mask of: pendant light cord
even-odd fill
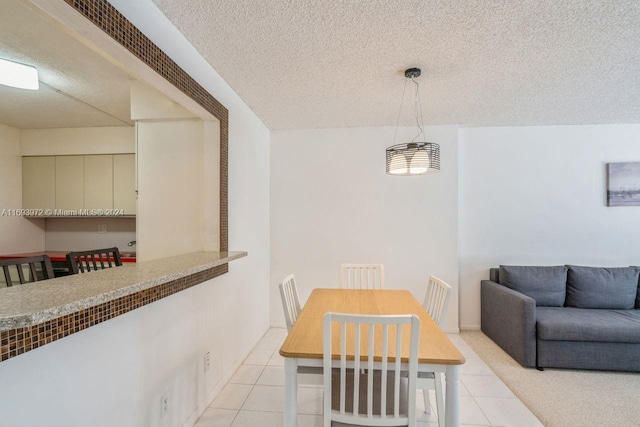
[[[413,138],[412,142],[415,142],[422,134],[424,137],[424,128],[423,130],[424,123],[424,119],[422,113],[420,95],[419,90],[419,86],[418,82],[416,82],[414,77],[411,77],[412,82],[415,84],[414,109],[416,124],[419,130],[418,134]],[[420,118],[423,122],[421,124]],[[424,139],[426,140],[426,136]]]
[[[422,135],[426,141],[426,137],[424,134],[424,120],[421,103],[419,88],[419,83],[415,79],[415,77],[411,77],[411,81],[415,84],[414,103],[414,113],[416,125],[418,128],[418,134],[411,140],[414,142]],[[400,119],[406,91],[407,83],[408,78],[404,83],[400,106],[396,122],[395,130],[393,140],[393,145],[396,142]]]
[[[393,140],[393,144],[391,145],[395,144],[399,125],[400,118],[404,100],[406,89],[407,84],[407,80],[405,78],[400,106],[397,118],[394,135]]]

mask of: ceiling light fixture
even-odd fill
[[[427,139],[424,134],[424,121],[422,113],[419,90],[419,84],[414,80],[422,74],[420,68],[410,68],[405,71],[405,78],[410,79],[415,84],[414,107],[414,112],[418,133],[409,143],[397,144],[391,146],[386,149],[386,174],[406,176],[431,174],[439,172],[440,168],[440,148],[438,144],[427,142],[422,142]],[[395,144],[406,88],[407,79],[405,83],[393,141]]]
[[[37,69],[35,67],[0,58],[0,84],[22,89],[36,90],[39,88],[38,75]]]

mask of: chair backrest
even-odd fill
[[[13,284],[13,278],[17,277],[20,284],[42,280],[52,279],[54,276],[52,265],[50,259],[46,254],[41,256],[11,259],[0,261],[0,265],[3,270],[6,286],[10,288]],[[25,275],[24,269],[28,269],[28,281]],[[15,274],[12,277],[11,270],[15,270]]]
[[[401,425],[416,426],[416,387],[420,321],[416,315],[378,316],[330,313],[324,315],[323,332],[324,426],[331,427],[331,421],[370,426],[390,426]],[[401,389],[406,383],[406,407],[402,409],[400,403]],[[403,343],[409,340],[409,354],[402,359]],[[374,351],[377,347],[381,349],[378,355],[379,361],[374,361]],[[403,335],[403,325],[409,325],[410,332]],[[336,391],[332,390],[332,381],[335,381]],[[339,378],[334,369],[339,367]],[[366,390],[361,397],[360,388]],[[380,333],[380,343],[375,342]],[[408,377],[402,373],[408,371]],[[347,360],[351,364],[347,368]]]
[[[283,306],[287,330],[290,331],[298,317],[301,310],[294,275],[292,274],[284,279],[282,283],[279,284],[279,288]]]
[[[382,264],[341,264],[340,269],[340,278],[339,280],[340,288],[355,289],[384,289],[384,268]]]
[[[113,267],[122,266],[122,262],[119,250],[116,246],[112,248],[96,249],[94,250],[70,252],[66,254],[67,263],[71,274],[75,274],[99,270]]]
[[[423,304],[423,306],[432,319],[440,326],[441,326],[445,318],[449,303],[452,291],[452,287],[442,280],[434,276],[430,276]]]

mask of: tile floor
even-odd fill
[[[286,329],[271,328],[264,336],[220,393],[196,423],[196,427],[283,427],[284,384],[284,360],[277,352],[286,335]],[[538,420],[484,363],[458,335],[447,335],[465,356],[466,361],[461,370],[461,426],[515,426],[520,427],[543,426]],[[321,386],[299,384],[298,399],[298,426],[303,427],[322,427],[322,390]],[[430,415],[424,413],[422,391],[418,390],[417,408],[420,414],[418,427],[437,427],[437,414],[433,392],[431,397],[432,411]]]

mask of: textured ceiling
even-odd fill
[[[420,80],[425,124],[500,125],[536,125],[622,123],[640,122],[640,0],[594,0],[411,1],[405,0],[191,0],[153,0],[163,12],[263,120],[273,129],[385,125],[395,125],[404,83],[403,70],[411,66],[420,66],[424,72]],[[410,114],[405,114],[401,122],[411,124]]]
[[[35,66],[39,71],[40,89],[36,91],[22,90],[0,85],[0,123],[19,128],[47,128],[93,126],[122,126],[131,124],[130,115],[129,76],[51,23],[27,8],[16,0],[0,0],[0,58],[8,59]]]

